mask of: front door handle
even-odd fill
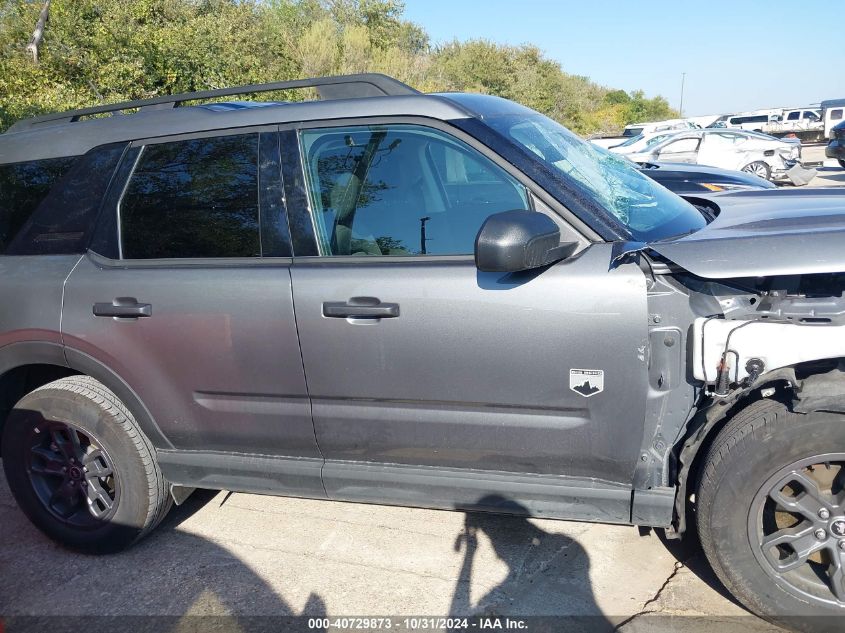
[[[345,302],[323,302],[322,307],[322,316],[333,318],[392,318],[400,316],[399,303],[383,303],[376,297],[354,297]]]
[[[95,303],[93,307],[93,315],[100,317],[105,317],[128,318],[136,319],[140,317],[150,317],[152,314],[152,308],[151,304],[145,303],[139,303],[135,298],[119,297],[108,303]]]

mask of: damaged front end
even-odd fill
[[[719,197],[720,213],[709,225],[692,235],[647,245],[652,252],[683,270],[697,304],[692,331],[692,376],[723,396],[733,387],[773,370],[818,359],[845,356],[845,247],[845,192],[820,190],[797,195],[777,191],[745,192]]]
[[[834,273],[800,276],[737,280],[742,289],[736,294],[737,289],[723,284],[709,284],[719,309],[709,316],[695,318],[692,331],[692,373],[694,378],[701,381],[719,397],[744,384],[753,384],[761,375],[774,370],[821,359],[845,357],[845,274]]]
[[[777,398],[799,414],[820,410],[845,412],[845,273],[835,273],[734,279],[721,281],[702,279],[666,264],[653,263],[652,267],[667,274],[656,278],[649,304],[669,318],[660,318],[664,331],[687,308],[686,353],[687,382],[695,391],[690,415],[678,429],[663,462],[663,485],[674,483],[676,490],[673,526],[666,533],[671,537],[679,537],[686,529],[685,509],[693,489],[688,487],[695,474],[696,458],[724,421],[756,399]],[[676,430],[667,416],[662,416],[657,427],[665,438]],[[652,366],[664,365],[665,350],[652,346]],[[670,395],[666,394],[662,410],[666,410]],[[676,299],[680,295],[686,299],[686,306]],[[681,395],[674,395],[677,404]]]
[[[651,415],[643,445],[643,462],[635,479],[638,486],[675,486],[674,522],[667,534],[678,538],[686,529],[685,512],[698,454],[724,421],[756,399],[768,397],[778,398],[794,411],[845,410],[845,248],[845,193],[821,190],[798,196],[788,192],[743,192],[718,197],[719,215],[708,226],[693,234],[649,244],[626,244],[615,251],[616,263],[638,252],[649,281],[650,334],[649,371],[652,378]],[[671,331],[683,348],[681,366],[686,373],[680,381],[675,368],[671,391],[661,387],[672,374],[676,346],[666,334]],[[687,418],[676,424],[677,411],[689,410]]]

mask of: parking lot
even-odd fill
[[[0,477],[0,521],[4,537],[0,543],[0,612],[8,616],[91,615],[234,616],[232,630],[238,630],[238,616],[320,615],[417,615],[588,616],[587,624],[606,623],[626,631],[650,630],[666,616],[673,616],[671,627],[702,631],[742,630],[772,631],[776,628],[747,614],[728,597],[695,549],[663,542],[657,534],[629,527],[281,498],[200,491],[169,515],[164,524],[149,538],[126,553],[107,557],[90,557],[64,551],[33,528],[15,505],[4,480]]]
[[[845,633],[845,138],[845,73],[831,71],[842,41],[822,29],[843,13],[818,0],[775,14],[768,2],[675,3],[404,0],[0,0],[0,633],[350,633],[362,631],[506,631],[516,633]]]
[[[812,187],[820,187],[845,186],[845,170],[833,167],[820,169],[818,174],[809,185]]]
[[[231,616],[235,631],[240,618],[248,616],[378,616],[389,610],[392,616],[504,615],[509,616],[580,616],[628,631],[650,629],[672,616],[671,629],[770,631],[776,628],[749,615],[729,597],[694,546],[665,541],[660,533],[629,527],[291,499],[199,491],[180,508],[176,508],[152,536],[125,554],[98,558],[67,552],[38,533],[20,512],[0,476],[0,612],[7,616],[91,615]],[[845,186],[845,170],[824,165],[810,186]],[[823,160],[823,147],[807,147],[804,161]]]
[[[818,144],[805,146],[802,151],[802,159],[805,164],[817,165],[818,174],[809,185],[813,187],[845,186],[845,170],[841,169],[837,163],[831,159],[826,159],[824,154],[825,148],[825,144]]]

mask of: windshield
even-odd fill
[[[640,241],[653,241],[696,231],[706,224],[704,217],[696,208],[640,172],[632,162],[595,145],[584,141],[556,122],[542,115],[531,116],[500,116],[487,119],[488,124],[505,136],[570,178],[582,190],[616,218],[628,231],[633,239]]]
[[[640,134],[640,135],[630,138],[626,141],[615,147],[625,147],[630,146],[640,141],[644,138],[644,134]]]

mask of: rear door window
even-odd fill
[[[4,254],[53,187],[70,168],[78,157],[65,157],[0,165],[0,254]]]
[[[695,137],[693,138],[686,138],[677,140],[666,145],[660,150],[660,154],[672,154],[694,152],[698,150],[699,142],[699,138]]]
[[[193,258],[240,258],[261,256],[258,175],[259,133],[182,140],[148,145],[142,149],[119,206],[120,231],[123,259]]]

